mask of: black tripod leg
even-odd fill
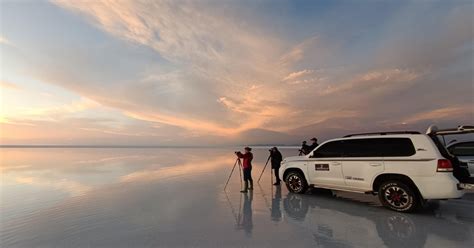
[[[235,162],[230,174],[225,185],[224,190],[225,190],[229,182],[232,175],[237,164],[237,159],[236,162]]]

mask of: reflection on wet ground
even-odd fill
[[[374,196],[329,191],[318,189],[303,195],[289,194],[285,186],[277,187],[271,186],[269,170],[249,194],[241,194],[238,173],[232,177],[226,192],[222,190],[234,162],[233,148],[224,149],[0,149],[1,190],[0,243],[2,247],[148,247],[163,246],[186,247],[271,246],[366,247],[473,247],[474,226],[473,197],[468,195],[462,199],[432,203],[427,210],[414,214],[401,214],[381,208]],[[266,149],[256,149],[253,174],[255,179],[262,169],[268,155]],[[281,149],[284,156],[294,155],[297,151],[293,149]]]

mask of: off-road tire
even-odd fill
[[[382,183],[379,188],[378,193],[379,199],[383,206],[392,210],[400,212],[411,212],[417,209],[420,202],[419,196],[416,192],[416,190],[404,182],[396,180],[391,180]]]

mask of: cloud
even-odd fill
[[[330,86],[321,92],[324,94],[333,94],[340,93],[344,91],[352,92],[357,91],[364,91],[368,90],[373,93],[384,91],[392,91],[398,88],[404,88],[408,87],[414,83],[417,79],[424,74],[420,72],[416,72],[412,70],[395,68],[393,69],[383,69],[372,71],[357,75],[347,81],[342,83],[335,87]]]
[[[316,46],[320,44],[316,43],[321,40],[316,36],[312,36],[312,37],[306,39],[298,44],[294,46],[288,51],[281,56],[279,60],[282,65],[292,65],[297,62],[301,61],[307,54],[309,50],[314,50]]]
[[[82,98],[78,101],[58,106],[39,108],[41,107],[32,107],[23,109],[22,116],[30,116],[30,118],[45,118],[47,119],[64,117],[66,115],[84,111],[90,109],[95,108],[101,106],[96,102],[87,98]]]
[[[16,90],[21,89],[21,87],[13,83],[12,83],[5,81],[0,81],[0,88],[11,89]]]
[[[254,128],[273,117],[271,113],[276,113],[275,106],[262,107],[265,103],[278,102],[274,100],[269,101],[270,96],[281,98],[282,92],[268,84],[281,76],[274,74],[279,65],[274,62],[278,56],[279,41],[269,36],[263,39],[261,30],[240,25],[230,18],[220,13],[219,7],[211,4],[188,2],[177,4],[173,1],[158,1],[148,4],[133,1],[84,3],[64,1],[54,1],[60,6],[87,16],[92,23],[116,37],[152,48],[168,61],[177,70],[169,77],[162,74],[147,75],[142,82],[126,85],[113,96],[100,96],[92,97],[103,104],[122,109],[127,115],[137,119],[174,125],[194,131],[215,132],[221,135],[227,135],[248,128]],[[237,95],[244,99],[252,99],[252,104],[264,109],[259,121],[254,121],[255,116],[248,112],[243,113],[216,102],[223,97],[231,98]],[[116,103],[112,99],[124,98],[126,102]],[[153,105],[153,110],[142,111],[144,104],[149,110]],[[259,87],[255,87],[255,82],[262,82]],[[274,45],[268,47],[269,42]]]
[[[95,128],[83,127],[78,128],[81,130],[94,132],[98,132],[106,134],[116,135],[123,136],[132,136],[147,137],[151,138],[153,137],[157,137],[162,136],[157,134],[146,132],[141,131],[137,132],[133,132],[120,130],[114,130],[114,128]]]
[[[296,79],[306,75],[312,74],[314,71],[315,70],[310,70],[306,69],[304,70],[293,72],[289,74],[284,78],[283,77],[283,81],[288,81]]]
[[[0,37],[0,44],[3,44],[9,46],[14,47],[14,44],[6,38],[1,36]]]
[[[13,125],[28,126],[35,126],[35,124],[27,122],[18,121],[12,120],[6,117],[1,117],[0,115],[0,124],[9,124]]]
[[[10,121],[30,123],[37,125],[52,125],[44,117],[57,117],[58,123],[72,125],[87,135],[143,142],[147,136],[169,142],[212,142],[216,140],[230,142],[238,140],[237,136],[258,133],[262,139],[281,133],[290,143],[292,138],[283,134],[288,132],[311,135],[319,130],[349,130],[353,127],[375,129],[400,120],[422,121],[424,113],[472,104],[472,18],[467,8],[453,4],[441,11],[431,4],[415,5],[406,2],[401,8],[390,9],[390,14],[367,30],[363,20],[355,19],[341,25],[339,16],[367,15],[368,20],[379,18],[375,13],[347,11],[347,6],[336,7],[333,14],[308,16],[302,19],[315,25],[300,27],[301,22],[292,16],[281,16],[271,12],[260,12],[252,3],[203,1],[82,1],[52,1],[58,6],[79,16],[87,26],[106,34],[99,37],[91,37],[86,49],[76,46],[62,50],[54,49],[46,54],[39,52],[41,58],[26,71],[46,82],[58,85],[98,104],[102,108],[113,109],[123,115],[127,123],[117,122],[107,123],[67,119],[82,112],[93,112],[97,107],[79,102],[48,108],[32,108],[28,118],[10,118]],[[471,114],[472,110],[466,108],[447,112],[456,116],[460,113]],[[419,18],[421,13],[432,13],[429,18]],[[438,118],[449,119],[449,115],[438,114]],[[287,23],[290,19],[299,24],[294,26]],[[283,23],[283,29],[273,28]]]
[[[128,116],[140,120],[152,122],[155,122],[182,127],[192,130],[202,131],[206,133],[216,133],[220,135],[230,135],[234,133],[232,128],[226,128],[216,125],[215,123],[197,120],[188,119],[182,118],[178,118],[171,115],[160,115],[154,111],[151,113],[141,113],[136,111],[134,112],[124,112]]]
[[[450,106],[452,107],[447,107],[428,111],[414,114],[414,115],[408,117],[401,122],[405,124],[410,124],[419,122],[424,121],[429,121],[436,122],[441,120],[450,119],[455,119],[459,120],[464,119],[470,119],[474,117],[473,106]]]

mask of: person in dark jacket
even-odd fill
[[[317,138],[313,137],[311,140],[313,143],[309,146],[308,150],[309,149],[308,153],[312,151],[319,145],[318,142]]]
[[[304,141],[303,140],[302,145],[299,151],[299,156],[306,155],[310,152],[309,150],[309,146],[308,146],[306,141]]]
[[[276,148],[278,147],[273,147],[274,148],[270,149],[271,165],[273,167],[271,167],[274,171],[274,176],[275,174],[276,182],[275,181],[274,185],[280,185],[281,180],[280,179],[279,174],[279,170],[282,160],[282,155],[278,149]]]
[[[253,155],[251,152],[251,148],[249,147],[244,147],[245,153],[242,153],[239,151],[235,153],[238,157],[243,159],[242,166],[244,178],[243,179],[245,183],[244,189],[240,191],[243,193],[247,193],[249,189],[250,190],[253,190],[253,182],[251,174],[252,166],[251,161],[252,163]]]

